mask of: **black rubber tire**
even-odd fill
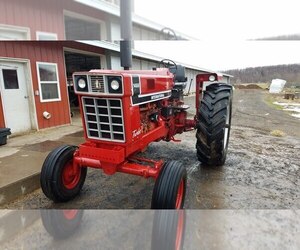
[[[166,250],[183,249],[184,240],[185,236],[185,228],[186,222],[185,224],[186,217],[185,210],[156,210],[154,216],[152,231],[152,235],[151,248],[153,250]]]
[[[201,102],[198,114],[198,119],[196,136],[197,140],[196,147],[198,160],[205,165],[212,166],[220,166],[224,165],[226,158],[228,146],[231,122],[232,104],[232,87],[228,85],[219,83],[215,83],[208,86],[204,92]],[[227,141],[225,138],[225,130],[227,134]]]
[[[68,161],[72,160],[75,150],[78,148],[75,146],[64,145],[59,147],[55,149],[51,152],[49,154],[45,160],[42,167],[40,181],[41,187],[43,192],[47,197],[55,202],[65,202],[70,200],[77,196],[80,192],[85,180],[87,172],[87,167],[81,167],[81,172],[79,181],[76,186],[72,189],[68,189],[63,185],[62,178],[62,172],[65,165]]]
[[[77,212],[76,216],[72,219],[67,219],[64,215],[64,210],[41,210],[41,217],[43,225],[47,232],[55,239],[65,239],[71,236],[72,235],[79,229],[83,215],[83,210],[77,210]]]
[[[182,179],[183,181],[183,195],[182,202],[180,208],[183,208],[186,190],[187,173],[185,168],[180,162],[176,161],[171,161],[165,163],[155,183],[155,184],[152,196],[152,202],[151,209],[176,209],[176,200],[179,187]]]

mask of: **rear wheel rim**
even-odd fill
[[[229,136],[230,119],[230,109],[228,104],[226,112],[226,119],[224,131],[224,137],[223,148],[225,149],[227,148],[227,144]]]
[[[182,204],[184,192],[184,183],[183,178],[180,182],[177,193],[175,207],[176,209],[180,209]]]
[[[76,169],[76,172],[73,166],[73,160],[69,160],[64,167],[62,175],[62,181],[65,188],[70,190],[75,188],[79,182],[81,174],[81,173],[80,169]]]

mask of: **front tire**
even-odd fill
[[[155,183],[152,198],[152,202],[151,209],[182,209],[184,205],[184,202],[186,190],[187,172],[180,162],[176,161],[172,161],[165,163]]]
[[[232,106],[232,90],[231,86],[219,83],[208,85],[203,95],[198,115],[198,120],[196,137],[197,139],[196,147],[198,160],[204,164],[210,166],[220,166],[224,165],[226,158],[230,133]]]
[[[152,250],[178,250],[183,249],[184,240],[185,236],[185,225],[186,217],[185,210],[156,210],[154,216],[152,232],[152,236],[151,247]]]
[[[68,201],[72,199],[78,195],[84,183],[86,176],[87,172],[87,168],[83,167],[78,167],[74,172],[73,163],[73,157],[74,153],[77,148],[76,146],[70,146],[66,145],[57,148],[50,152],[45,161],[42,167],[40,180],[41,186],[43,192],[47,197],[55,202],[64,202]]]
[[[72,235],[79,229],[83,215],[83,210],[41,210],[41,217],[44,227],[49,234],[55,239],[65,239],[71,236]]]

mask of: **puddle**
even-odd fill
[[[54,141],[48,140],[46,141],[29,145],[26,145],[21,149],[29,151],[42,152],[42,153],[51,151],[52,150],[55,148],[60,146],[64,144],[63,142],[59,141]]]
[[[299,119],[300,119],[300,103],[285,103],[277,102],[273,102],[273,104],[277,105],[282,106],[284,111],[287,111],[292,112],[291,116],[295,117]]]

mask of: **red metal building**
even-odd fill
[[[42,0],[37,1],[35,0],[12,0],[8,1],[0,1],[0,8],[1,12],[0,19],[0,28],[2,35],[6,34],[8,38],[24,40],[66,40],[66,33],[72,32],[72,22],[76,24],[76,20],[91,21],[95,18],[95,23],[101,24],[101,19],[103,22],[109,18],[105,13],[87,6],[83,5],[72,0],[50,0],[52,1]],[[106,34],[102,33],[104,37],[97,37],[97,39],[106,39]],[[78,24],[84,29],[84,22]],[[91,37],[85,37],[85,39],[94,39]]]
[[[8,41],[2,41],[0,44],[0,87],[1,91],[0,100],[0,127],[7,127],[11,128],[13,133],[28,131],[34,129],[42,129],[71,123],[70,114],[70,109],[67,86],[65,57],[68,50],[81,51],[104,54],[104,49],[73,42],[66,42],[62,41],[58,42]]]
[[[15,40],[102,40],[115,41],[120,40],[120,32],[119,1],[107,0],[13,0],[2,0],[0,3],[0,40],[6,39]],[[136,40],[154,40],[165,39],[170,36],[170,39],[174,38],[166,31],[164,26],[137,15],[133,13],[133,38]],[[191,39],[189,37],[176,30],[176,39]]]

